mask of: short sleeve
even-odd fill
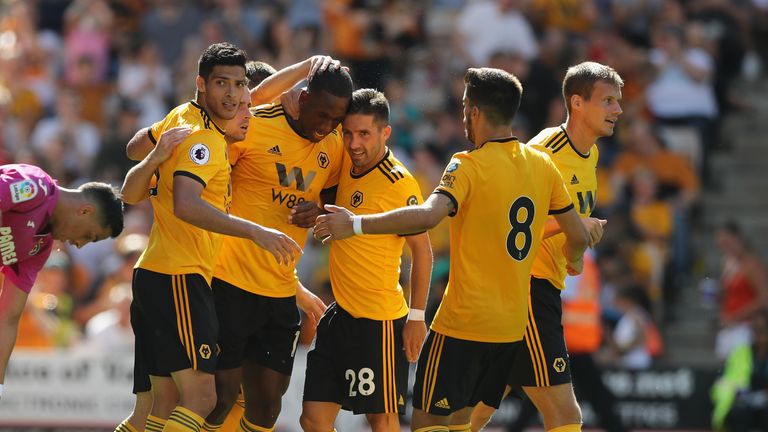
[[[402,207],[419,205],[423,203],[421,190],[416,180],[412,176],[408,176],[392,185],[397,189],[388,195],[389,199],[389,210]],[[420,234],[426,231],[421,231],[416,233],[401,235],[403,237]]]
[[[205,187],[210,179],[214,177],[221,168],[220,162],[225,156],[225,144],[222,138],[216,136],[214,132],[207,130],[194,133],[182,142],[176,150],[175,159],[175,165],[172,172],[174,176],[182,175],[193,179],[199,182]]]
[[[164,125],[165,123],[165,119],[160,121],[156,122],[148,128],[148,136],[153,145],[156,145],[158,140],[164,131],[165,129]]]
[[[548,214],[552,215],[564,213],[570,210],[574,207],[572,200],[563,181],[561,174],[549,157],[544,156],[545,161],[549,174],[552,178],[552,188],[551,192],[549,210]]]
[[[21,172],[20,169],[4,169],[0,171],[0,211],[4,212],[14,209],[20,211],[26,211],[35,208],[41,204],[54,192],[55,184],[48,176],[42,175],[38,175],[28,172]]]
[[[455,211],[449,216],[454,216],[460,209],[471,191],[471,185],[476,174],[469,154],[465,152],[455,154],[445,169],[439,184],[433,193],[445,195],[454,203]]]

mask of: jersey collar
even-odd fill
[[[225,131],[220,128],[212,119],[205,109],[195,101],[191,99],[190,103],[194,106],[199,109],[202,120],[206,128],[210,129],[211,123],[216,130],[223,135],[225,135]]]
[[[591,150],[589,151],[585,154],[581,153],[573,144],[570,138],[564,125],[562,124],[558,127],[562,130],[566,137],[566,139],[569,145],[574,152],[575,153],[582,158],[586,159],[590,157]]]

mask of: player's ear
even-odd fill
[[[382,130],[382,137],[384,141],[386,141],[390,138],[392,129],[391,126],[392,125],[386,125]]]
[[[196,78],[196,86],[197,92],[201,93],[205,92],[205,80],[202,76],[198,75]]]
[[[573,94],[570,99],[571,105],[572,108],[576,109],[580,109],[582,108],[583,100],[581,96],[577,94]]]
[[[85,204],[80,206],[77,210],[77,214],[80,215],[84,216],[86,215],[93,214],[95,210],[94,206],[91,204]]]

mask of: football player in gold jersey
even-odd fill
[[[221,348],[217,373],[218,405],[208,420],[209,430],[214,429],[235,401],[241,382],[245,398],[245,413],[237,430],[271,430],[281,410],[282,398],[289,384],[299,334],[300,316],[297,309],[297,291],[300,287],[294,268],[278,266],[260,249],[233,237],[225,240],[214,274],[213,288],[220,317],[221,330],[219,341]],[[344,151],[338,126],[346,113],[352,93],[352,80],[347,71],[336,66],[310,74],[307,90],[301,91],[299,118],[288,116],[280,103],[265,105],[256,108],[245,140],[234,145],[230,154],[230,162],[233,166],[233,213],[267,226],[279,228],[301,244],[306,240],[307,229],[288,224],[288,217],[292,209],[301,202],[320,200],[323,193],[336,187]]]
[[[330,432],[341,408],[365,415],[374,432],[393,432],[401,430],[398,415],[404,413],[409,361],[415,362],[426,334],[424,316],[432,265],[431,245],[426,231],[410,235],[369,235],[332,242],[329,261],[331,285],[336,301],[325,313],[319,324],[314,347],[308,355],[301,424],[304,431]],[[392,131],[389,122],[389,104],[384,94],[373,89],[359,89],[354,92],[349,110],[342,124],[344,144],[346,150],[335,201],[351,205],[357,214],[370,214],[421,203],[421,192],[415,179],[385,145]],[[399,282],[401,258],[404,243],[408,243],[413,259],[410,282],[411,297],[408,303]]]
[[[251,92],[250,97],[251,101],[264,101],[277,95],[311,72],[337,66],[337,62],[326,56],[313,56],[313,57],[284,69],[276,74],[274,68],[262,62],[250,61],[246,64],[246,75]],[[155,411],[166,416],[148,416],[153,406],[153,401],[149,379],[143,366],[137,357],[137,368],[134,374],[134,392],[137,396],[134,410],[130,417],[119,426],[117,430],[131,432],[144,429],[145,418],[148,430],[161,429],[165,419],[176,404],[177,396],[169,401],[161,399],[154,401]],[[145,128],[138,131],[127,147],[127,152],[130,158],[139,160],[152,152],[152,156],[158,164],[168,158],[176,146],[192,131],[186,128],[173,128],[165,132],[160,140],[155,139],[150,128]],[[240,104],[236,118],[229,123],[225,137],[228,144],[244,140],[251,116],[249,109],[250,104],[246,101]],[[302,308],[315,322],[325,308],[323,302],[304,287],[300,287],[297,297]],[[141,196],[147,196],[146,187],[139,186],[134,199],[139,200]],[[239,413],[234,413],[237,417],[235,424],[239,423],[243,408],[239,408]],[[169,395],[175,391],[175,387],[171,385],[165,389]],[[261,87],[261,82],[272,75],[277,75]]]
[[[566,259],[561,250],[565,240],[554,220],[550,220],[545,227],[545,239],[535,259],[531,273],[530,308],[524,348],[518,353],[509,382],[511,390],[522,389],[542,415],[545,429],[566,432],[581,430],[581,412],[573,392],[571,371],[561,323],[562,309],[560,294],[565,285]],[[595,143],[598,138],[613,135],[615,123],[623,111],[620,106],[622,79],[613,68],[594,62],[585,62],[569,68],[563,82],[563,95],[568,115],[564,125],[544,129],[527,144],[549,155],[562,174],[565,185],[590,236],[590,248],[601,240],[605,221],[590,217],[594,209],[597,192],[596,170],[599,153]],[[472,415],[473,430],[480,430],[490,418],[494,409],[480,404]],[[613,414],[611,419],[600,419],[613,424],[620,424]],[[617,425],[611,432],[622,429]]]
[[[231,200],[227,146],[221,127],[234,117],[240,104],[248,99],[245,76],[245,52],[230,44],[222,43],[209,46],[200,57],[196,100],[177,107],[163,120],[152,127],[151,136],[158,136],[175,126],[188,126],[192,132],[171,153],[167,160],[160,161],[151,154],[129,172],[123,188],[127,201],[132,202],[146,197],[142,191],[154,174],[158,182],[149,191],[154,211],[154,221],[148,247],[139,259],[134,277],[134,318],[138,354],[150,376],[155,401],[179,399],[179,404],[169,415],[163,430],[186,431],[199,429],[216,402],[213,373],[215,369],[218,328],[210,286],[213,263],[224,233],[248,238],[270,251],[281,262],[293,262],[301,252],[298,245],[282,233],[227,214]],[[167,413],[158,413],[154,407],[152,415],[160,414],[161,423]]]
[[[541,232],[548,215],[555,215],[567,237],[564,250],[571,272],[580,273],[583,252],[589,240],[554,164],[542,153],[521,144],[512,134],[511,124],[520,103],[522,88],[517,78],[504,71],[489,68],[470,69],[465,73],[464,114],[465,135],[475,145],[472,151],[455,153],[434,193],[421,205],[405,207],[380,214],[357,216],[343,208],[327,205],[330,214],[317,217],[316,234],[326,241],[341,240],[356,234],[417,233],[433,227],[446,216],[451,216],[451,246],[449,282],[419,359],[414,390],[412,431],[468,431],[471,407],[480,402],[497,407],[502,398],[511,360],[519,349],[525,332],[530,269],[541,242]]]

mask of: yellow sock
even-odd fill
[[[467,424],[459,425],[449,425],[447,429],[451,432],[470,432],[471,430],[471,425],[472,424],[468,423]]]
[[[222,429],[223,425],[224,424],[217,424],[219,425],[212,424],[207,421],[203,424],[201,431],[208,432],[217,432]]]
[[[437,425],[433,426],[429,426],[417,429],[413,432],[448,432],[449,430],[448,426],[444,426]]]
[[[259,426],[250,422],[243,415],[235,432],[273,432],[275,426],[268,428]]]
[[[204,422],[204,418],[195,413],[190,410],[180,406],[177,406],[171,413],[165,426],[162,432],[199,432]]]
[[[162,432],[167,420],[151,415],[149,415],[146,420],[145,428],[145,432]]]
[[[582,425],[580,424],[569,424],[561,426],[549,430],[548,432],[581,432],[582,430]]]
[[[116,427],[114,432],[139,432],[136,428],[131,425],[127,420],[124,420],[121,424]]]

